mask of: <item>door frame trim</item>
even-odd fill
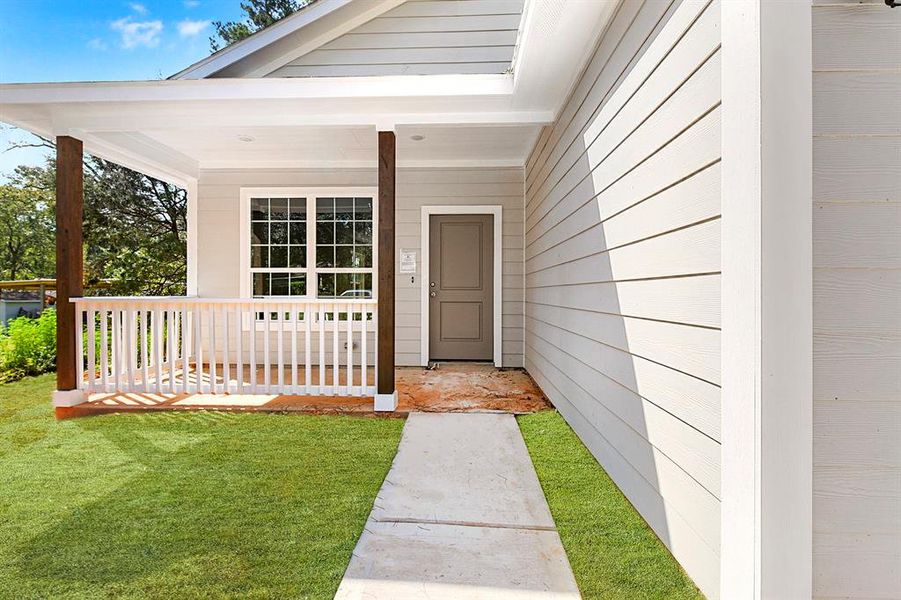
[[[502,212],[502,205],[422,205],[421,210],[421,314],[421,325],[420,366],[429,365],[429,289],[428,285],[430,261],[430,216],[435,215],[459,215],[463,214],[492,215],[494,223],[493,230],[493,358],[494,366],[500,368],[502,364]]]

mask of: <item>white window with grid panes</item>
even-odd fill
[[[272,297],[344,300],[375,298],[374,267],[376,258],[375,191],[370,189],[274,189],[243,189],[241,193],[242,215],[242,297]]]

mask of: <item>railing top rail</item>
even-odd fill
[[[215,304],[268,305],[331,305],[335,304],[377,306],[377,300],[368,298],[337,298],[331,299],[297,298],[288,297],[282,298],[219,298],[168,296],[130,296],[122,297],[103,296],[70,298],[72,303],[80,305],[138,304]]]

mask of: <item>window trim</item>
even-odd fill
[[[283,298],[287,303],[293,300],[304,301],[317,301],[318,285],[318,273],[343,273],[370,272],[372,276],[372,299],[378,298],[378,279],[377,275],[378,255],[378,189],[374,187],[291,187],[240,187],[239,218],[240,233],[239,290],[240,298],[252,299],[252,272],[250,264],[251,235],[250,200],[255,197],[278,198],[292,198],[303,197],[307,199],[307,218],[306,267],[301,269],[295,268],[292,272],[305,273],[307,278],[307,294],[303,296],[269,296],[276,298]],[[372,266],[367,269],[345,268],[319,268],[315,267],[316,255],[316,246],[315,233],[316,222],[315,201],[317,197],[371,197],[373,205]],[[322,302],[341,302],[340,298],[326,298]],[[279,268],[272,271],[281,272],[292,270]],[[310,212],[311,203],[315,209]]]

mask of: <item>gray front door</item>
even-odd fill
[[[430,222],[429,274],[429,360],[470,360],[487,361],[493,359],[493,215],[431,215]]]

